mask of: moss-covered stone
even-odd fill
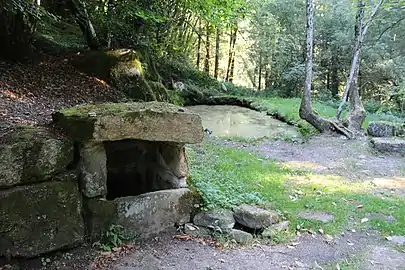
[[[373,137],[384,137],[401,136],[405,135],[405,124],[401,123],[394,123],[383,121],[379,121],[377,122],[370,122],[370,123],[367,129],[368,134]]]
[[[80,144],[80,160],[79,164],[80,174],[80,181],[81,191],[83,195],[89,198],[106,195],[107,193],[107,161],[106,152],[103,143],[98,143],[88,142],[86,143]]]
[[[170,97],[169,96],[168,91],[162,83],[153,81],[148,81],[148,83],[156,97],[156,100],[163,101],[170,101]]]
[[[168,101],[168,97],[163,85],[160,82],[160,76],[157,72],[154,64],[149,54],[146,50],[140,50],[136,51],[131,49],[116,49],[118,50],[92,52],[85,54],[76,64],[77,67],[90,75],[97,77],[108,82],[123,92],[129,97],[137,101]]]
[[[81,215],[81,206],[79,197],[78,186],[74,181],[66,181],[64,182],[51,182],[15,188],[0,192],[0,256],[17,257],[32,257],[66,247],[75,246],[83,241],[84,233],[84,224]]]
[[[103,235],[109,228],[112,225],[117,222],[118,216],[116,202],[114,201],[108,201],[104,199],[96,198],[90,199],[85,199],[84,203],[86,231],[90,241],[95,241],[100,240]]]
[[[84,201],[86,212],[85,218],[88,233],[92,241],[98,240],[108,229],[112,225],[122,225],[128,233],[135,234],[141,238],[146,238],[159,233],[173,229],[175,224],[181,225],[189,222],[195,199],[194,194],[187,188],[182,189],[164,190],[147,193],[136,196],[118,198],[112,201],[94,198]]]
[[[202,121],[199,115],[189,112],[185,109],[171,104],[159,102],[147,102],[145,103],[109,103],[94,105],[78,106],[62,110],[53,115],[54,121],[63,128],[75,141],[85,141],[89,140],[100,141],[113,141],[127,139],[134,139],[152,141],[161,141],[183,143],[198,143],[202,141],[203,137]]]
[[[399,154],[403,156],[405,156],[405,140],[401,138],[391,137],[389,138],[372,138],[370,142],[372,147],[376,149],[378,151],[384,153],[395,154]]]
[[[73,144],[70,140],[58,138],[41,128],[21,127],[15,130],[6,140],[4,144],[0,145],[0,188],[41,181],[45,180],[63,171],[73,159]]]

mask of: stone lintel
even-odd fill
[[[182,143],[200,143],[203,139],[203,131],[201,119],[199,115],[188,111],[175,105],[161,102],[146,102],[138,103],[133,102],[129,103],[108,103],[93,105],[77,106],[70,108],[61,110],[53,115],[54,121],[66,131],[68,135],[76,141],[114,141],[128,139]]]

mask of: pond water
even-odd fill
[[[266,115],[265,113],[255,111],[250,109],[237,106],[223,105],[207,106],[209,105],[199,105],[195,106],[188,106],[187,109],[195,113],[200,114],[203,123],[203,127],[213,131],[212,135],[220,137],[234,138],[259,139],[264,137],[273,138],[299,138],[302,137],[296,127],[292,126]]]

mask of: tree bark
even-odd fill
[[[216,37],[215,60],[214,75],[215,79],[218,79],[219,64],[220,50],[220,30],[218,27],[216,30]]]
[[[206,28],[206,42],[205,44],[206,52],[204,66],[204,71],[208,74],[209,74],[210,68],[210,62],[209,64],[210,58],[210,26],[208,22],[207,21]]]
[[[338,73],[339,68],[338,67],[338,62],[339,60],[337,56],[338,53],[336,48],[334,49],[333,50],[333,54],[331,59],[331,63],[330,82],[330,90],[333,97],[337,97],[339,94],[339,85],[340,85]]]
[[[199,21],[199,30],[198,35],[197,52],[197,58],[196,63],[197,69],[199,69],[201,58],[201,52],[200,54],[201,48],[202,38],[201,34],[202,30],[201,19]]]
[[[77,22],[82,32],[87,44],[91,50],[96,50],[100,48],[100,44],[96,34],[96,32],[91,21],[86,8],[85,2],[81,0],[70,0],[69,2],[68,0],[68,5],[71,11],[75,16]]]
[[[262,80],[262,54],[260,51],[259,56],[259,60],[258,75],[258,88],[259,92],[261,90]]]
[[[313,72],[313,41],[314,25],[313,21],[314,15],[313,4],[312,0],[307,0],[306,3],[307,24],[306,53],[306,74],[305,87],[302,96],[299,112],[301,118],[305,120],[317,129],[318,131],[323,132],[330,131],[332,128],[331,122],[317,115],[312,111],[311,96],[311,91]]]
[[[234,65],[235,48],[237,33],[238,28],[237,27],[232,31],[231,29],[230,38],[228,64],[227,70],[226,81],[228,81],[232,82],[233,79]]]
[[[360,98],[358,88],[358,80],[360,57],[361,48],[366,34],[371,23],[382,4],[384,0],[380,0],[377,4],[373,9],[369,19],[365,24],[364,21],[364,7],[365,5],[363,0],[358,0],[357,9],[355,31],[355,44],[353,54],[352,62],[350,72],[346,83],[345,90],[343,94],[342,99],[337,111],[337,119],[339,120],[344,106],[346,102],[350,99],[350,103],[351,101],[349,116],[347,120],[348,126],[357,131],[361,131],[361,125],[365,118],[365,111]]]

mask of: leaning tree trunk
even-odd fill
[[[362,124],[365,118],[365,110],[362,104],[359,93],[358,84],[359,68],[361,56],[361,49],[365,36],[372,21],[384,0],[380,0],[378,4],[373,9],[369,19],[368,19],[367,23],[364,23],[364,13],[365,5],[363,0],[358,0],[355,30],[355,38],[356,42],[354,48],[351,69],[346,84],[342,99],[337,111],[337,119],[339,119],[341,115],[344,104],[350,99],[350,108],[348,117],[346,120],[346,124],[349,130],[356,133],[356,135],[361,135],[365,133],[362,129]]]
[[[313,41],[314,25],[313,21],[314,17],[313,3],[312,0],[307,0],[307,10],[306,8],[307,16],[307,24],[306,53],[306,74],[305,87],[303,93],[301,102],[299,112],[300,117],[308,122],[320,132],[326,132],[337,129],[342,132],[341,128],[331,121],[323,118],[314,113],[312,109],[311,98],[311,91],[313,72]]]
[[[74,15],[79,26],[82,32],[87,44],[91,50],[96,50],[100,48],[100,44],[96,34],[96,32],[90,19],[90,17],[87,11],[86,6],[84,1],[80,0],[69,0],[68,3],[70,9]]]

